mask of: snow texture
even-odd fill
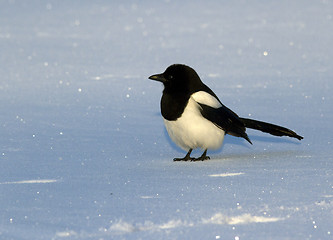
[[[332,88],[333,84],[333,2],[328,0],[296,1],[57,1],[35,1],[1,0],[0,5],[0,133],[0,239],[10,240],[39,239],[221,239],[332,239],[333,231],[333,110]],[[219,97],[224,104],[241,116],[267,121],[288,127],[305,137],[301,142],[287,137],[281,138],[250,130],[248,134],[254,145],[250,145],[242,139],[226,135],[223,147],[216,151],[208,151],[212,160],[201,162],[172,162],[173,157],[183,157],[186,153],[174,145],[167,136],[159,109],[162,85],[147,79],[151,74],[163,72],[172,63],[184,63],[194,68],[203,80]],[[194,151],[194,156],[199,156],[202,152]]]

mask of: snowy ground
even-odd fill
[[[332,239],[333,233],[333,114],[332,110],[333,64],[333,5],[331,1],[186,1],[11,1],[1,0],[0,8],[0,239],[226,239]],[[209,153],[212,159],[204,162],[174,163],[172,159],[186,154],[171,143],[165,131],[159,109],[162,86],[147,79],[150,74],[162,72],[171,63],[185,63],[193,67],[226,105],[242,116],[264,120],[287,126],[305,137],[301,142],[288,138],[279,138],[248,130],[253,146],[240,139],[228,136],[222,149]]]

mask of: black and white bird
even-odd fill
[[[289,136],[300,140],[304,138],[298,135],[293,131],[284,127],[260,121],[240,117],[230,109],[223,105],[214,92],[202,82],[200,78],[194,69],[188,66],[180,64],[175,64],[168,67],[163,73],[150,76],[149,79],[162,82],[164,86],[163,94],[160,103],[161,111],[167,131],[171,139],[180,147],[188,152],[184,158],[175,158],[174,161],[202,161],[210,158],[207,155],[207,149],[217,149],[222,145],[225,134],[243,138],[252,144],[246,132],[246,128],[256,129],[277,136]],[[200,148],[205,152],[198,158],[194,158],[190,156],[193,149]]]

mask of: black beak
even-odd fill
[[[162,75],[164,74],[157,74],[150,76],[149,79],[157,81],[164,83],[166,82],[166,80],[164,76]]]

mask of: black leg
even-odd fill
[[[207,148],[199,158],[196,158],[190,161],[202,161],[210,159],[210,157],[205,155],[207,154],[207,152]]]
[[[190,161],[188,160],[193,161],[195,160],[195,158],[191,158],[190,155],[192,151],[192,149],[190,149],[184,158],[174,158],[173,161]]]

